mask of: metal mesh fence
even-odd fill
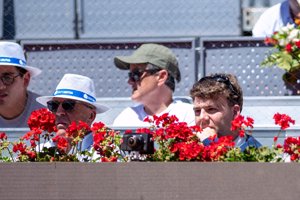
[[[127,71],[117,69],[114,65],[113,60],[115,56],[126,55],[130,54],[143,43],[159,43],[171,48],[178,60],[182,76],[181,82],[176,85],[175,95],[180,96],[188,96],[193,83],[205,75],[222,72],[229,73],[236,75],[243,89],[245,96],[278,96],[295,95],[299,94],[299,74],[288,74],[289,79],[294,79],[295,84],[286,84],[283,80],[284,71],[275,67],[267,67],[263,68],[260,64],[271,49],[263,43],[262,39],[247,37],[236,37],[232,38],[224,37],[203,37],[198,43],[198,38],[164,38],[127,39],[109,40],[110,39],[93,40],[22,40],[22,44],[27,53],[28,63],[33,66],[37,66],[43,70],[42,75],[33,79],[30,89],[43,95],[46,95],[53,92],[57,84],[65,73],[77,73],[88,76],[95,80],[98,95],[104,97],[128,97],[130,94],[130,88],[127,84]]]
[[[273,67],[262,67],[261,63],[268,54],[272,51],[271,47],[265,45],[262,39],[256,39],[249,37],[240,37],[238,38],[201,38],[201,59],[202,71],[200,71],[199,76],[219,72],[231,73],[236,75],[243,89],[245,96],[274,96],[295,95],[299,94],[299,78],[299,74],[294,74],[288,73],[289,79],[294,79],[294,83],[285,83],[282,78],[285,72],[275,66]]]
[[[115,56],[126,55],[130,54],[143,43],[149,42],[162,44],[172,49],[179,62],[182,79],[176,86],[175,95],[187,96],[189,92],[189,89],[196,80],[195,70],[196,72],[195,38],[159,39],[145,39],[141,40],[127,40],[123,39],[117,40],[66,40],[62,41],[52,40],[45,41],[29,40],[23,40],[22,43],[27,54],[28,62],[31,66],[37,66],[43,70],[42,75],[33,79],[30,89],[43,95],[46,95],[53,92],[57,84],[65,73],[77,73],[91,77],[95,82],[95,86],[97,89],[97,94],[102,97],[129,97],[131,90],[127,83],[127,75],[128,71],[120,70],[114,66],[113,60]]]
[[[20,40],[25,39],[58,39],[101,38],[132,37],[164,37],[183,36],[187,37],[203,35],[234,36],[241,35],[241,24],[240,0],[175,0],[155,0],[151,1],[145,0],[126,0],[122,1],[116,0],[67,0],[63,1],[59,0],[2,0],[0,4],[1,8],[1,12],[5,12],[1,16],[4,23],[2,34],[4,33],[3,38]]]

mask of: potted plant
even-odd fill
[[[282,77],[284,82],[285,82],[288,89],[293,89],[295,90],[293,94],[300,95],[300,88],[299,84],[300,76],[300,27],[293,24],[288,24],[288,25],[280,28],[279,31],[274,32],[270,37],[266,37],[265,42],[268,45],[272,45],[273,47],[271,52],[260,65],[265,66],[276,66],[284,70],[285,72]]]

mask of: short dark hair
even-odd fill
[[[168,77],[165,83],[165,85],[169,87],[174,93],[175,90],[175,81],[174,77],[169,74],[168,73]]]
[[[174,93],[175,89],[175,79],[168,71],[168,77],[166,81],[165,80],[165,85],[169,87]],[[157,69],[158,71],[163,70],[163,69],[158,66],[154,65],[150,63],[147,63],[147,69]]]
[[[197,82],[195,83],[190,91],[190,96],[191,96],[193,100],[197,97],[203,98],[206,99],[218,99],[220,95],[226,97],[229,106],[233,106],[233,105],[237,104],[240,106],[240,110],[242,110],[243,104],[243,94],[242,89],[238,83],[237,77],[231,74],[220,73],[216,73],[202,78]]]
[[[28,71],[26,69],[19,67],[16,66],[16,68],[18,71],[21,77],[25,76],[23,75],[26,74]]]

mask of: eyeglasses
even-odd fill
[[[95,109],[91,106],[89,106],[83,103],[77,101],[71,100],[65,100],[62,102],[51,100],[53,101],[48,101],[47,104],[48,109],[52,112],[57,112],[59,105],[62,104],[62,108],[67,112],[69,112],[73,111],[76,104],[76,103],[80,103],[85,106],[91,109]]]
[[[70,111],[74,110],[74,109],[76,102],[72,100],[66,100],[62,102],[56,101],[55,101],[51,100],[53,101],[48,101],[47,104],[48,109],[52,112],[57,112],[59,105],[62,104],[62,108],[66,111],[70,112]]]
[[[141,78],[145,72],[149,74],[150,75],[152,75],[161,70],[162,69],[147,69],[143,70],[135,70],[131,72],[128,73],[129,80],[133,82],[137,82],[142,80],[142,78]]]
[[[20,76],[22,75],[18,74],[14,76],[11,74],[4,74],[4,75],[0,77],[0,78],[2,82],[5,86],[8,86],[13,84],[16,77]]]
[[[223,83],[230,89],[230,91],[237,95],[238,95],[237,91],[234,88],[234,87],[227,76],[221,75],[216,75],[212,76],[207,76],[202,78],[197,82],[200,83],[206,80],[213,80],[218,82]]]

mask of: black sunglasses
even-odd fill
[[[152,75],[161,70],[162,69],[157,68],[156,69],[152,69],[138,70],[134,70],[128,73],[129,80],[133,82],[137,82],[140,81],[142,76],[145,72],[149,74],[150,75]]]
[[[52,112],[57,112],[59,105],[62,104],[62,107],[64,110],[69,112],[73,110],[76,104],[76,101],[72,100],[65,100],[62,102],[51,100],[53,101],[48,101],[47,104],[48,109]]]
[[[218,82],[223,83],[230,89],[230,91],[237,95],[238,95],[237,91],[234,88],[234,87],[227,76],[221,75],[215,75],[211,76],[207,76],[202,78],[197,82],[200,83],[206,80],[213,80]]]
[[[4,75],[0,77],[0,79],[5,86],[8,86],[13,84],[16,77],[20,76],[22,75],[18,74],[14,76],[11,74],[4,74]]]

